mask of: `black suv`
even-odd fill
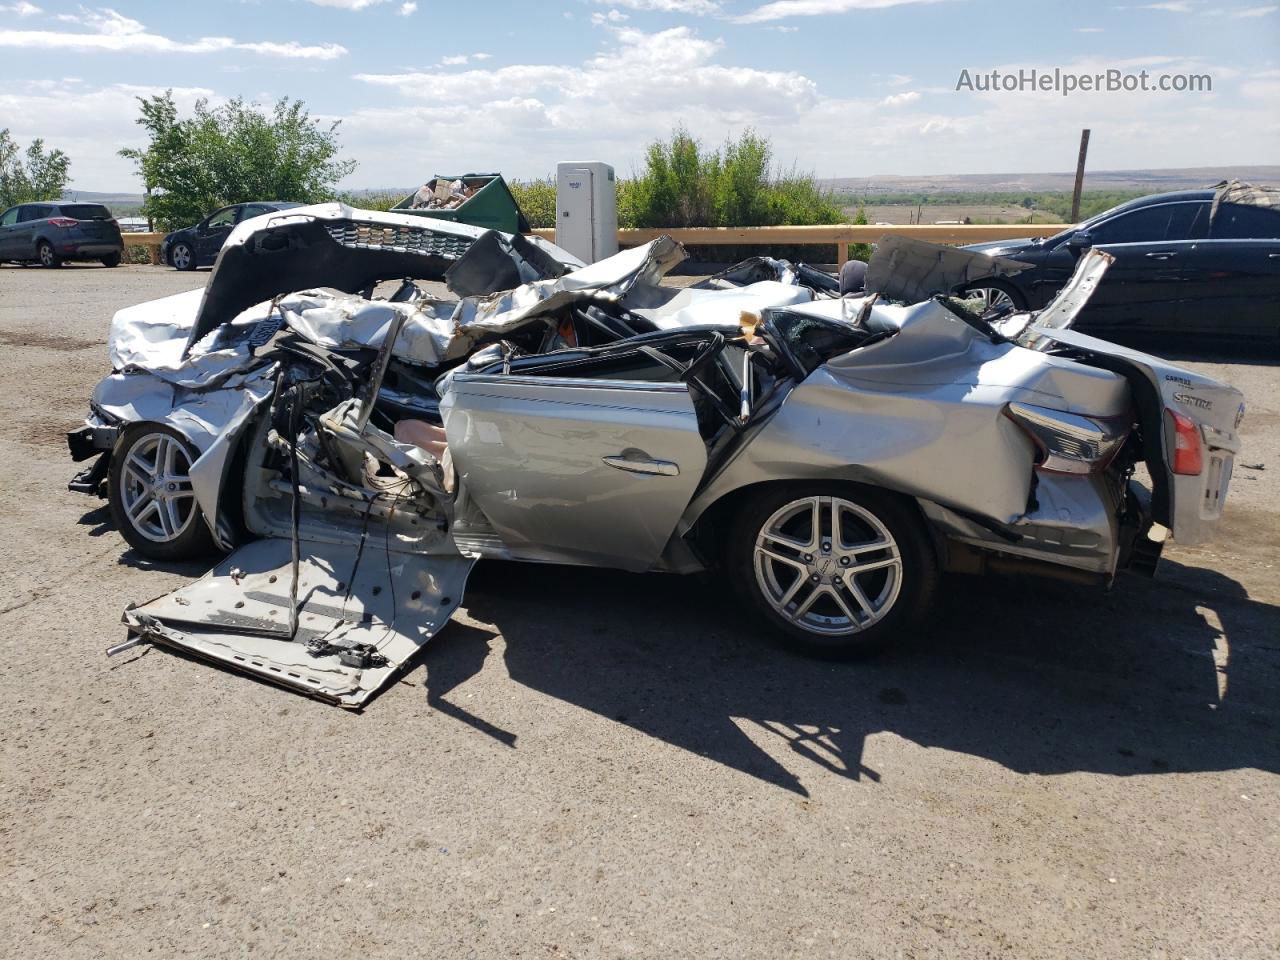
[[[198,267],[213,265],[222,246],[236,225],[242,221],[273,212],[303,206],[297,202],[259,201],[229,205],[219,209],[193,226],[169,233],[163,240],[161,246],[161,260],[179,270],[194,270]]]
[[[123,244],[119,227],[108,208],[100,204],[54,201],[43,201],[10,207],[0,215],[0,261],[30,262],[35,261],[46,267],[58,267],[66,260],[97,260],[109,267],[118,266],[122,258]]]
[[[1081,252],[1097,245],[1116,259],[1075,324],[1076,329],[1104,334],[1169,332],[1280,337],[1280,208],[1222,202],[1211,218],[1215,190],[1177,191],[1145,197],[1122,204],[1052,237],[971,245],[967,248],[1032,264],[1032,268],[1010,277],[977,281],[965,289],[997,305],[1010,300],[1016,309],[1043,308],[1072,273]]]

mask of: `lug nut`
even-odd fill
[[[815,582],[819,582],[820,578],[818,574],[811,574],[811,581]]]
[[[804,554],[803,558],[805,562],[812,562],[814,557],[810,554]]]
[[[850,561],[848,557],[841,557],[839,561],[840,565],[845,566],[849,565]]]

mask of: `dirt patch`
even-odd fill
[[[53,334],[35,333],[16,331],[0,330],[0,344],[8,346],[17,346],[66,352],[71,352],[91,348],[100,348],[105,341],[85,340]]]

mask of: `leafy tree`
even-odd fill
[[[70,160],[63,151],[56,149],[46,153],[43,140],[35,138],[24,152],[20,151],[7,129],[0,129],[0,209],[26,202],[60,199],[69,180]]]
[[[145,214],[166,229],[196,221],[218,206],[254,200],[317,202],[332,199],[336,183],[355,169],[357,161],[338,159],[337,120],[327,125],[311,117],[301,100],[280,99],[268,114],[257,105],[238,98],[220,107],[211,107],[206,99],[197,100],[191,117],[181,118],[171,92],[139,99],[141,114],[137,122],[147,131],[150,141],[146,149],[122,149],[121,155],[135,161],[146,191]]]

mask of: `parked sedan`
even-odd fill
[[[256,202],[234,204],[221,208],[194,225],[167,234],[161,244],[161,260],[179,270],[189,271],[201,266],[213,265],[221,248],[237,224],[243,221],[274,212],[302,206],[297,202],[260,201]]]
[[[868,296],[835,296],[835,278],[760,257],[688,289],[661,282],[685,252],[666,236],[586,267],[544,240],[332,204],[306,208],[286,221],[244,223],[232,236],[207,287],[118,312],[109,339],[112,372],[94,391],[87,424],[67,437],[75,459],[99,458],[73,485],[88,492],[106,486],[112,513],[129,544],[148,557],[186,558],[215,546],[229,554],[202,579],[124,613],[131,641],[167,645],[345,706],[361,706],[449,621],[475,561],[492,558],[686,574],[716,570],[754,616],[800,647],[826,656],[869,652],[908,638],[934,601],[943,571],[1019,570],[1105,586],[1124,568],[1152,573],[1163,543],[1155,523],[1188,545],[1210,539],[1223,509],[1243,408],[1239,391],[1201,375],[1067,329],[1112,260],[1099,250],[1085,255],[1060,296],[1036,314],[1004,318],[997,328],[958,299],[932,294],[1001,266],[985,256],[903,239],[882,244],[867,269]],[[453,297],[415,282],[444,280]],[[1133,480],[1144,463],[1150,490]]]
[[[1280,194],[1230,183],[1216,190],[1182,191],[1144,197],[1125,203],[1052,237],[972,245],[969,249],[1030,264],[1032,268],[1010,276],[986,278],[970,285],[966,290],[992,305],[1007,304],[1018,310],[1042,308],[1072,275],[1083,252],[1099,246],[1115,258],[1106,278],[1076,322],[1077,329],[1106,334],[1173,332],[1195,334],[1235,334],[1274,340],[1280,337]]]
[[[119,227],[108,208],[100,204],[57,201],[32,203],[11,207],[0,214],[0,262],[37,262],[45,267],[54,268],[69,260],[97,260],[109,267],[118,266],[122,258],[123,244]]]

